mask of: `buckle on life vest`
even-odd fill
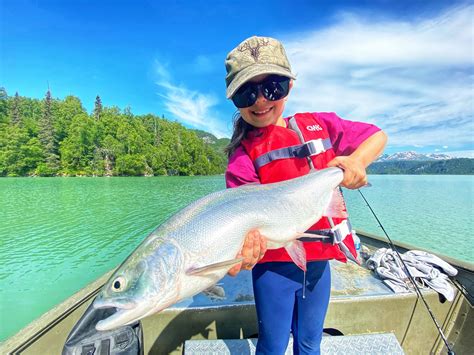
[[[316,139],[305,142],[305,146],[308,152],[308,156],[318,155],[318,154],[322,153],[331,148],[333,147],[329,138],[326,139]]]
[[[309,242],[316,242],[329,243],[333,245],[342,243],[344,239],[345,239],[347,235],[352,233],[352,228],[350,222],[347,220],[343,220],[342,222],[336,225],[330,229],[314,230],[310,230],[306,231],[306,234],[315,234],[323,237],[324,236],[328,238],[317,238],[319,239],[309,237],[305,237],[299,238],[300,241]]]
[[[332,236],[332,243],[333,245],[342,243],[346,236],[352,232],[352,228],[349,221],[347,220],[343,220],[342,222],[331,228]]]
[[[299,146],[294,147],[294,151],[293,152],[294,156],[299,158],[303,158],[312,156],[320,154],[333,147],[332,146],[329,138],[325,139],[316,139],[308,141]]]

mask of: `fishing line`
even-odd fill
[[[448,355],[453,355],[455,354],[448,342],[446,337],[443,332],[438,322],[429,306],[426,301],[422,293],[410,272],[409,272],[408,268],[405,263],[392,241],[379,219],[363,194],[359,188],[358,191],[362,197],[381,228],[388,240],[390,245],[397,255],[403,266],[408,277],[413,285],[418,297],[421,298],[425,306],[437,328],[440,335],[445,345],[448,350]]]

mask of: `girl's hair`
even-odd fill
[[[228,144],[224,150],[227,154],[228,158],[232,155],[240,144],[243,139],[246,138],[248,132],[252,130],[253,126],[244,121],[238,110],[234,115],[233,119],[234,123],[234,128],[230,143]]]

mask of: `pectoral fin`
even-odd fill
[[[232,266],[242,261],[244,259],[242,258],[237,258],[235,259],[229,260],[212,264],[207,265],[205,266],[193,268],[188,269],[186,272],[187,275],[204,275],[220,270],[224,269],[228,269]]]
[[[338,245],[341,250],[345,255],[348,259],[353,261],[359,265],[361,265],[361,262],[355,258],[347,247],[343,242],[342,242],[338,244]]]
[[[306,271],[306,253],[302,242],[297,240],[294,240],[294,241],[290,243],[285,246],[285,249],[295,264],[304,271]]]

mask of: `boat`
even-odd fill
[[[393,334],[405,354],[446,354],[447,349],[424,304],[415,292],[395,294],[363,264],[359,265],[353,262],[341,263],[331,260],[332,286],[330,303],[325,323],[324,334],[336,339],[365,334]],[[212,299],[202,293],[142,320],[144,354],[182,354],[186,342],[205,339],[254,339],[258,337],[257,326],[250,273],[244,271],[234,278],[227,276],[221,282],[226,294],[224,299]],[[110,271],[75,294],[0,344],[0,354],[60,354],[68,334],[110,276],[113,271]],[[424,298],[440,325],[455,354],[470,354],[474,348],[474,319],[473,306],[474,284],[474,264],[457,260],[432,252],[453,266],[459,271],[452,281],[458,284],[453,302],[446,301],[431,289],[423,289]],[[363,246],[373,251],[388,245],[384,238],[361,231],[356,231]],[[394,243],[400,254],[413,249],[423,250],[404,243]]]

